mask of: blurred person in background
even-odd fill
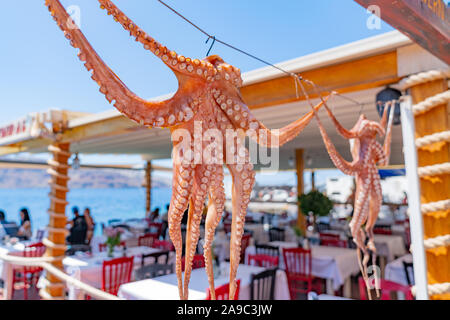
[[[25,240],[30,240],[32,236],[32,231],[30,215],[27,208],[22,208],[19,213],[21,221],[19,229],[17,233],[17,236]]]
[[[91,241],[93,236],[95,227],[95,223],[91,215],[91,211],[90,208],[86,207],[84,211],[84,212],[83,216],[86,222],[87,226],[87,233],[86,238],[87,244],[90,244]]]

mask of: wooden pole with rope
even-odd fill
[[[152,171],[152,166],[151,161],[147,161],[146,163],[145,172],[145,177],[146,197],[146,213],[149,217],[150,216],[151,210],[151,195],[152,181],[151,177]]]
[[[67,202],[66,197],[68,190],[68,176],[69,166],[68,161],[71,155],[69,143],[60,143],[56,142],[49,146],[49,150],[53,155],[53,159],[49,161],[50,168],[48,172],[51,176],[50,185],[51,191],[49,195],[50,199],[48,234],[48,238],[44,239],[44,243],[47,247],[46,256],[57,258],[50,263],[58,269],[63,270],[63,259],[65,255],[66,247],[66,240],[67,232],[66,227],[67,219],[65,214]],[[63,281],[48,272],[46,276],[47,283],[46,287],[42,289],[41,296],[45,299],[64,299],[65,295],[65,285]]]
[[[305,166],[304,159],[304,150],[302,149],[296,149],[295,152],[296,165],[297,181],[297,194],[299,198],[301,196],[304,191],[304,170]],[[300,204],[298,201],[298,211],[297,226],[302,230],[305,235],[306,233],[306,227],[307,227],[305,215],[302,213],[300,208]]]
[[[431,289],[435,287],[450,283],[450,243],[446,240],[450,234],[450,208],[448,204],[450,197],[450,142],[444,136],[450,134],[449,108],[450,94],[448,87],[448,80],[450,72],[446,71],[432,71],[412,76],[404,82],[404,89],[407,89],[413,100],[413,108],[415,123],[416,144],[418,159],[418,172],[420,179],[421,198],[424,229],[429,294],[431,299],[450,299],[450,293]],[[443,139],[435,139],[439,136]]]

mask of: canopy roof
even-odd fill
[[[375,95],[387,85],[395,85],[403,76],[432,67],[441,62],[420,48],[398,32],[394,31],[389,33],[359,41],[278,64],[279,67],[291,72],[301,73],[304,77],[329,90],[336,90],[358,101],[363,104],[362,112],[370,119],[379,120],[375,105]],[[170,158],[171,150],[170,131],[166,129],[149,129],[132,122],[114,109],[96,114],[84,114],[53,110],[49,112],[33,114],[15,123],[0,127],[0,155],[24,152],[39,153],[46,152],[51,140],[43,134],[45,125],[56,120],[65,122],[65,129],[61,137],[62,141],[71,142],[71,151],[88,154],[140,154],[146,159],[159,159]],[[306,101],[297,99],[294,82],[292,78],[271,67],[266,67],[243,74],[244,84],[241,90],[244,99],[258,119],[270,128],[280,128],[310,111],[310,106]],[[291,169],[291,161],[297,148],[304,148],[308,160],[305,164],[307,168],[334,168],[326,152],[318,129],[314,121],[295,139],[280,149],[280,169]],[[346,128],[352,128],[362,109],[350,101],[335,96],[330,103],[337,117]],[[326,127],[339,152],[350,160],[349,143],[338,135],[325,113],[321,112],[321,116]],[[400,126],[395,126],[393,134],[391,164],[398,165],[403,164],[401,130]],[[311,97],[317,99],[311,89]],[[415,67],[410,66],[413,58]]]

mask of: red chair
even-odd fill
[[[102,290],[111,294],[117,295],[120,286],[131,281],[131,276],[133,268],[133,256],[129,257],[125,257],[104,261],[102,267]]]
[[[392,300],[391,293],[394,292],[402,292],[405,296],[405,300],[414,300],[410,287],[383,279],[379,279],[380,283],[381,295],[380,300]],[[361,276],[358,280],[359,284],[360,300],[367,300],[367,292],[365,282]]]
[[[409,251],[411,244],[411,234],[410,227],[409,225],[405,225],[405,245],[407,250]]]
[[[311,273],[312,269],[312,261],[311,250],[306,250],[302,248],[292,248],[290,249],[283,249],[283,256],[285,264],[291,300],[296,300],[298,293],[306,294],[311,291],[316,291],[319,295],[322,291],[322,284],[321,279],[313,277]]]
[[[248,264],[250,265],[267,268],[274,268],[278,267],[279,261],[279,257],[261,254],[257,254],[253,255],[248,255]]]
[[[161,235],[163,226],[163,223],[155,222],[149,222],[148,224],[150,231],[151,232],[149,233],[156,234],[158,239]]]
[[[247,248],[250,244],[251,234],[245,234],[242,236],[241,245],[241,252],[240,263],[244,264],[245,262],[245,253]]]
[[[230,221],[224,221],[223,226],[224,226],[224,230],[226,234],[231,233],[232,226],[232,222]]]
[[[154,240],[152,247],[155,248],[170,251],[175,251],[175,248],[172,242],[170,241],[165,240],[161,240],[155,239],[157,240]]]
[[[229,283],[226,284],[216,288],[215,290],[216,300],[229,300]],[[234,300],[239,300],[240,284],[240,280],[241,279],[237,280],[237,286],[235,294]],[[208,287],[207,292],[207,296],[206,300],[211,300],[210,290]]]
[[[195,254],[193,258],[192,269],[196,269],[203,268],[205,267],[205,263],[204,256],[201,254],[197,254],[196,256]],[[182,261],[182,271],[186,270],[185,269],[185,259],[183,256]]]
[[[374,228],[373,232],[375,233],[373,234],[388,235],[392,235],[392,230],[391,230],[384,228]]]
[[[323,238],[320,243],[321,243],[322,246],[338,247],[343,248],[348,248],[348,242],[344,240],[338,239],[331,239]]]
[[[158,234],[156,233],[148,233],[146,234],[138,237],[138,246],[143,246],[152,247],[154,243],[154,241],[158,239]]]
[[[99,252],[103,252],[106,251],[107,247],[107,244],[105,243],[100,243],[99,246]],[[126,246],[125,241],[121,241],[119,245],[120,247],[124,247]]]
[[[322,240],[323,239],[332,239],[339,240],[340,238],[341,237],[337,234],[332,233],[322,232],[323,233],[319,233],[319,237],[321,242]]]
[[[14,295],[15,285],[19,283],[23,283],[24,295],[24,300],[28,300],[28,289],[34,284],[36,285],[41,273],[43,269],[41,267],[31,266],[25,266],[13,268],[13,277],[12,284],[13,282],[12,291],[12,296]],[[46,251],[46,247],[42,242],[37,243],[26,246],[23,252],[23,257],[31,258],[42,257]]]

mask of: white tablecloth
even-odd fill
[[[9,300],[12,298],[12,288],[13,282],[12,284],[13,272],[13,265],[0,259],[0,277],[4,282],[4,291],[3,293],[4,299]],[[25,249],[26,244],[31,242],[20,242],[13,245],[0,245],[0,254],[23,255],[23,252]]]
[[[172,274],[164,276],[141,281],[134,282],[122,285],[119,290],[118,296],[130,300],[178,300],[179,298],[177,283],[177,279],[175,274]],[[205,268],[193,270],[189,287],[189,300],[202,300],[206,299],[206,293],[209,286]],[[239,300],[248,300],[250,297],[250,288],[251,274],[255,274],[265,270],[264,268],[240,264],[238,270],[237,279],[241,279]],[[290,299],[286,275],[284,271],[278,269],[275,284],[275,300],[288,300]],[[215,279],[215,286],[217,287],[229,282],[229,276],[228,272]],[[229,270],[229,264],[224,262],[224,269]]]
[[[67,273],[87,284],[97,288],[101,288],[102,282],[102,266],[103,262],[112,258],[107,257],[107,252],[100,252],[102,253],[97,253],[92,256],[83,255],[66,257],[63,261],[66,273]],[[127,256],[134,256],[134,269],[138,269],[141,265],[141,256],[144,254],[148,254],[158,252],[162,250],[148,247],[135,247],[127,249]],[[83,299],[83,292],[75,288],[69,286],[69,293],[70,299]],[[123,251],[117,250],[114,254],[115,257],[119,257],[123,256]],[[174,263],[175,256],[172,253],[169,257],[169,263]],[[132,281],[134,278],[134,271],[132,274]]]
[[[127,248],[136,247],[138,246],[138,237],[136,237],[133,233],[129,232],[127,232],[127,233],[121,236],[121,240],[125,241]],[[105,243],[107,239],[106,236],[102,235],[103,236],[96,236],[92,238],[91,243],[91,248],[93,253],[98,253],[99,251],[99,244]]]
[[[388,262],[394,260],[396,256],[402,256],[406,254],[406,252],[403,237],[398,235],[387,235],[375,234],[374,238],[375,244],[377,251],[377,255],[386,257]]]
[[[385,270],[385,279],[394,282],[399,283],[404,285],[408,285],[404,267],[402,262],[406,262],[410,263],[414,260],[411,254],[407,254],[387,264]],[[413,283],[414,285],[414,279],[411,279]]]
[[[311,246],[312,264],[312,275],[321,278],[332,280],[332,284],[333,290],[338,290],[349,276],[357,274],[360,271],[357,258],[356,250],[343,248],[322,246]],[[298,247],[297,243],[283,242],[270,242],[269,245],[280,247],[280,260],[279,267],[284,270],[285,266],[281,248],[293,248]],[[246,262],[249,254],[255,254],[256,251],[254,246],[252,246],[247,248],[246,255]]]

